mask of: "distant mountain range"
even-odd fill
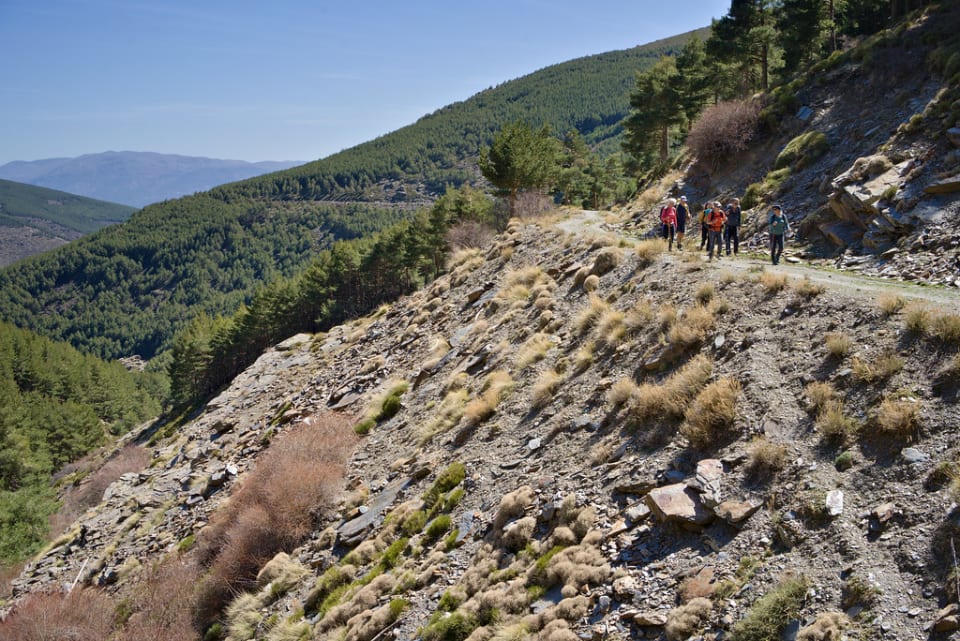
[[[125,221],[136,209],[132,207],[88,198],[46,188],[4,180],[0,180],[0,267],[35,254],[56,248],[70,241],[109,225]]]
[[[31,161],[16,161],[0,166],[0,178],[23,183],[55,189],[87,197],[141,208],[149,204],[188,195],[220,185],[300,165],[303,161],[280,161],[250,162],[154,153],[150,152],[109,151],[72,158],[56,158]]]

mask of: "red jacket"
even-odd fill
[[[676,210],[674,207],[667,205],[661,209],[660,214],[660,220],[663,224],[675,226],[677,223]]]

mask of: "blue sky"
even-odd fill
[[[465,3],[453,1],[315,0],[0,0],[0,162],[71,156],[112,150],[144,151],[247,160],[314,160],[388,133],[446,105],[541,68],[578,57],[635,46],[704,26],[727,12],[730,0],[590,0],[493,0]]]

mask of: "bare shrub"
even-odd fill
[[[692,600],[686,604],[673,609],[668,612],[665,630],[667,638],[671,641],[681,641],[689,637],[702,626],[713,610],[711,600],[701,597]]]
[[[65,639],[73,641],[101,641],[110,637],[113,631],[115,604],[109,596],[94,588],[80,588],[67,593],[59,592],[40,592],[29,595],[19,602],[5,618],[0,621],[0,638],[21,641],[43,641]]]
[[[733,429],[736,412],[736,402],[741,389],[739,382],[731,378],[721,378],[707,386],[694,400],[690,409],[686,412],[684,422],[679,429],[695,449],[702,449],[717,445],[727,438]]]
[[[100,503],[107,488],[124,474],[143,470],[149,465],[151,458],[149,451],[139,445],[129,444],[120,449],[101,466],[91,471],[78,485],[67,488],[61,495],[62,507],[58,512],[51,516],[50,525],[51,532],[59,533],[65,530],[87,509]]]
[[[197,579],[198,570],[193,564],[176,557],[169,557],[163,561],[153,565],[134,586],[129,599],[132,613],[117,641],[166,641],[170,639],[180,639],[185,640],[195,638],[196,634],[192,626],[193,587]]]
[[[758,130],[759,118],[759,105],[750,101],[727,101],[706,108],[691,128],[687,138],[687,144],[692,154],[701,161],[714,164],[746,149]]]
[[[446,235],[447,242],[450,248],[454,250],[458,250],[472,248],[483,248],[490,245],[495,235],[495,230],[491,227],[475,221],[462,221],[449,229]]]
[[[260,568],[280,551],[290,551],[313,530],[315,514],[319,507],[330,503],[341,489],[346,461],[356,442],[350,418],[333,412],[312,417],[276,439],[258,459],[256,466],[233,496],[226,508],[216,513],[198,545],[200,560],[211,569],[200,584],[196,624],[203,628],[217,615],[233,594],[253,588]]]

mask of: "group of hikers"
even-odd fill
[[[701,231],[700,251],[707,250],[710,262],[714,257],[714,253],[719,260],[725,248],[726,256],[739,255],[739,231],[742,224],[742,212],[739,198],[732,198],[725,208],[720,201],[708,201],[698,215]],[[675,198],[670,197],[660,211],[661,236],[668,241],[668,247],[672,251],[675,239],[679,250],[683,249],[682,243],[685,235],[686,226],[691,214],[686,196],[680,196],[679,201]],[[789,224],[780,205],[773,205],[768,215],[767,221],[770,238],[770,255],[773,265],[778,264],[784,248],[784,238],[789,230]]]

